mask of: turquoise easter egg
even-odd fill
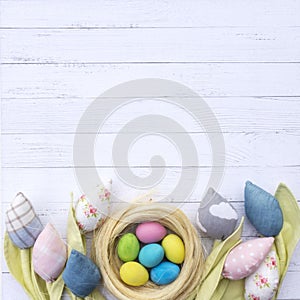
[[[152,268],[156,266],[163,260],[164,256],[164,250],[161,245],[154,243],[144,246],[140,251],[138,259],[141,264],[148,268]]]
[[[161,263],[155,267],[151,269],[150,275],[151,279],[155,284],[160,285],[165,285],[170,283],[174,281],[178,276],[180,272],[180,270],[179,266],[173,263],[165,261]]]
[[[140,248],[140,245],[138,240],[135,235],[131,233],[126,233],[128,234],[123,235],[121,239],[119,240],[117,248],[117,252],[120,259],[124,262],[132,261],[136,259],[138,256]]]

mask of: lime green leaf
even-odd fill
[[[276,296],[277,297],[280,288],[287,271],[294,250],[300,238],[300,211],[299,206],[295,198],[287,186],[281,183],[278,187],[276,192],[275,197],[278,201],[282,210],[284,222],[283,227],[281,231],[275,239],[275,243],[277,254],[279,260],[280,266],[279,266],[281,278],[280,279],[279,287],[277,291]]]
[[[50,296],[50,299],[61,299],[63,293],[64,287],[64,282],[62,276],[62,274],[60,274],[60,275],[55,281],[51,283],[47,283],[47,289]]]
[[[214,245],[212,250],[210,254],[207,258],[205,262],[204,269],[200,285],[198,289],[196,298],[194,298],[198,300],[207,299],[218,299],[217,295],[222,294],[226,289],[228,284],[228,280],[223,279],[222,275],[221,275],[226,258],[231,249],[241,242],[241,235],[243,227],[244,217],[241,221],[239,226],[232,235],[222,242],[217,241]],[[217,287],[221,289],[219,291]]]
[[[24,289],[31,299],[47,300],[50,299],[47,290],[45,281],[42,279],[34,272],[32,264],[32,248],[28,249],[21,249],[15,246],[10,239],[6,232],[4,242],[4,253],[8,268],[10,272],[21,285]]]
[[[74,249],[84,254],[86,254],[86,241],[84,235],[82,235],[76,222],[75,213],[73,206],[73,199],[71,202],[68,218],[67,236],[68,248],[68,256],[69,256],[72,249]]]
[[[99,300],[105,300],[104,296],[96,289],[87,297],[86,298],[86,299]]]

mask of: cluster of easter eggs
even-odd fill
[[[123,282],[131,286],[141,286],[147,283],[149,279],[154,283],[158,285],[166,285],[176,280],[180,272],[180,266],[183,262],[185,257],[185,250],[184,243],[178,235],[172,233],[168,234],[167,230],[164,226],[157,222],[146,222],[139,224],[136,228],[135,233],[125,233],[120,239],[117,246],[117,252],[120,260],[124,262],[120,269],[120,277]]]

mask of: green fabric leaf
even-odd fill
[[[61,274],[53,283],[46,283],[47,285],[47,289],[50,296],[50,300],[55,299],[61,299],[63,293],[64,287],[64,282]]]
[[[10,272],[14,277],[21,285],[30,298],[36,300],[48,300],[50,299],[46,285],[46,282],[35,273],[33,268],[32,261],[32,248],[28,249],[21,249],[15,246],[10,239],[6,232],[4,242],[4,253],[6,261],[8,267]]]
[[[240,239],[243,227],[244,218],[242,218],[239,226],[232,235],[222,242],[217,241],[214,245],[212,250],[210,254],[207,258],[205,262],[204,269],[200,285],[198,289],[196,298],[194,298],[198,300],[207,299],[221,299],[222,291],[226,288],[229,283],[229,280],[223,278],[221,274],[222,274],[223,266],[228,253],[233,248],[241,242],[241,239]],[[217,289],[221,289],[220,290],[216,292]]]
[[[68,257],[70,254],[72,249],[74,249],[86,255],[86,243],[85,236],[81,234],[80,230],[76,222],[75,213],[75,211],[73,207],[73,201],[72,199],[71,203],[68,216],[67,231],[68,252]]]
[[[47,289],[47,284],[39,275],[34,272],[33,264],[31,258],[31,276],[33,284],[35,288],[36,295],[35,300],[38,296],[38,299],[52,299]]]
[[[280,275],[281,276],[278,290],[275,297],[277,297],[280,288],[289,266],[292,255],[297,244],[300,238],[300,211],[299,206],[295,198],[291,192],[285,184],[281,183],[278,187],[276,192],[275,197],[278,201],[282,209],[284,222],[282,230],[279,234],[275,239],[275,244],[277,252],[277,255],[279,259]]]
[[[90,299],[97,300],[105,300],[104,296],[103,296],[96,288],[89,296],[85,298],[85,299],[89,300],[87,299],[92,300]]]

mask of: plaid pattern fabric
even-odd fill
[[[62,272],[66,262],[67,258],[67,248],[56,230],[52,224],[48,223],[37,239],[35,243],[33,248],[32,259],[34,270],[38,275],[48,282],[53,282]]]
[[[9,232],[18,230],[27,225],[34,219],[35,215],[34,209],[29,201],[22,193],[18,193],[15,198],[10,205],[6,213],[6,223],[7,231]]]
[[[36,239],[40,233],[44,229],[32,206],[29,200],[25,197],[23,193],[18,193],[15,198],[9,206],[8,210],[6,212],[6,219],[5,221],[8,234],[14,244],[21,249],[28,248],[32,247]]]

